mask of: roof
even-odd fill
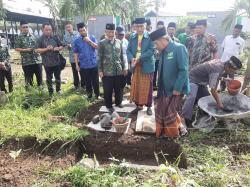
[[[181,17],[182,15],[175,13],[167,12],[163,11],[159,11],[157,14],[154,10],[151,10],[145,14],[145,17]]]
[[[52,19],[52,16],[50,12],[50,9],[43,4],[42,2],[35,0],[3,0],[3,6],[6,11],[7,9],[7,16],[6,20],[9,21],[17,21],[17,22],[23,19],[24,19],[31,23],[41,23],[46,22]]]

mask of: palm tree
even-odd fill
[[[236,0],[235,4],[234,5],[230,10],[228,16],[223,20],[222,25],[225,30],[226,30],[232,26],[234,20],[239,16],[248,16],[246,17],[250,18],[250,1],[248,0]],[[250,50],[248,50],[249,55],[248,56],[247,68],[245,74],[243,86],[243,90],[244,89],[248,86],[250,86]]]

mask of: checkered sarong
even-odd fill
[[[130,96],[130,100],[134,102],[137,106],[141,106],[145,105],[150,106],[152,103],[152,95],[153,77],[153,73],[151,74],[146,74],[142,73],[142,69],[140,64],[137,64],[134,71],[132,79]]]

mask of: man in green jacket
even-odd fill
[[[186,47],[183,45],[172,41],[166,34],[166,28],[162,28],[157,30],[150,34],[150,38],[154,41],[157,48],[161,53],[159,67],[158,90],[158,95],[156,111],[156,136],[158,137],[162,136],[173,137],[178,137],[181,131],[182,136],[187,133],[185,128],[181,122],[181,119],[177,112],[181,102],[183,96],[189,94],[190,91],[188,73],[188,53]]]
[[[126,77],[127,75],[128,65],[124,62],[122,46],[122,42],[118,39],[115,38],[115,24],[107,24],[106,27],[106,38],[104,39],[100,42],[98,51],[99,57],[99,75],[103,82],[105,105],[111,114],[114,110],[112,106],[112,99],[113,89],[115,93],[115,102],[116,106],[122,108],[123,90],[124,81],[126,81],[125,75]]]
[[[133,72],[132,82],[131,87],[130,100],[134,102],[137,106],[136,112],[143,109],[143,106],[146,105],[147,107],[147,114],[152,116],[152,109],[151,111],[153,96],[153,80],[155,68],[154,49],[154,45],[152,41],[149,37],[149,33],[145,31],[146,26],[145,23],[145,18],[137,18],[135,21],[135,25],[136,33],[133,33],[130,39],[127,51],[128,61],[129,62]]]

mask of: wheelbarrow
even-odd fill
[[[203,132],[210,132],[215,128],[218,123],[219,120],[224,121],[228,128],[231,129],[231,128],[236,129],[235,125],[241,120],[250,116],[250,98],[240,93],[236,95],[230,95],[226,92],[220,94],[220,97],[225,108],[225,110],[218,109],[215,101],[213,97],[211,96],[204,97],[199,100],[198,103],[199,108],[206,113],[207,113],[207,115],[197,118],[197,114],[196,113],[196,118],[192,125],[193,125],[193,127],[198,129],[202,131]]]

